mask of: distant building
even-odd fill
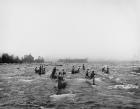
[[[83,59],[59,59],[58,62],[71,63],[87,63],[88,62],[87,58]]]
[[[35,62],[39,63],[43,63],[44,62],[44,58],[40,56],[38,56],[38,59],[35,59]]]
[[[34,57],[30,54],[28,55],[24,55],[23,62],[27,63],[31,63],[34,62]]]

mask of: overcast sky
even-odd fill
[[[31,53],[35,57],[40,55],[41,56],[49,58],[83,58],[87,57],[91,59],[114,59],[125,60],[140,59],[140,38],[138,30],[140,29],[138,24],[138,20],[136,20],[138,12],[137,4],[137,0],[0,0],[0,51],[1,53],[5,52],[16,55],[20,56]]]

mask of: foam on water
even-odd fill
[[[82,82],[91,81],[93,80],[91,79],[79,78],[74,79],[78,82]],[[102,81],[101,78],[95,78],[95,81],[101,82]]]
[[[14,78],[10,76],[8,77],[7,78],[7,79],[11,79]]]
[[[101,78],[95,78],[95,81],[97,81],[101,82],[102,81]]]
[[[2,88],[0,88],[0,91],[4,89]]]
[[[94,88],[98,86],[96,85],[90,85]]]
[[[32,82],[33,80],[24,79],[20,79],[20,81],[25,82]]]
[[[111,79],[115,79],[114,78],[113,76],[109,76],[110,81]]]
[[[53,101],[58,101],[64,99],[69,99],[73,100],[75,96],[75,94],[69,93],[70,94],[65,94],[57,95],[55,94],[50,96],[52,102]]]
[[[116,78],[115,80],[116,82],[120,82],[122,80],[120,78]]]
[[[56,109],[54,108],[46,108],[42,106],[40,106],[39,109]]]
[[[125,85],[119,85],[109,86],[108,89],[138,89],[139,87],[135,85],[129,84]]]
[[[76,78],[75,80],[78,82],[85,82],[87,80],[83,78]]]
[[[67,74],[71,74],[71,72],[67,72]]]

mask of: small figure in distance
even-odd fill
[[[66,86],[66,81],[65,83],[64,78],[62,72],[59,72],[58,79],[58,89],[64,89]]]
[[[45,73],[44,72],[44,70],[43,72],[44,68],[42,64],[42,70],[41,74]]]
[[[39,68],[35,67],[35,73],[37,73],[38,69]]]
[[[35,69],[35,73],[39,73],[39,70],[36,66]]]
[[[107,68],[106,73],[109,74],[109,67],[107,65]]]
[[[105,67],[103,67],[102,70],[102,72],[105,72]]]
[[[45,74],[45,68],[43,68],[43,74]]]
[[[94,70],[93,70],[90,76],[90,79],[93,79],[93,85],[95,85],[95,74]]]
[[[64,69],[62,69],[62,74],[65,75],[66,75],[66,73]]]
[[[85,65],[83,63],[82,69],[85,70]]]
[[[56,72],[57,68],[56,70],[56,67],[54,67],[51,74],[51,78],[53,79],[57,79]]]
[[[40,65],[39,69],[39,73],[38,73],[41,77],[42,70],[42,66]]]
[[[75,72],[75,66],[72,66],[72,70],[71,73],[74,74]]]
[[[86,70],[85,78],[89,79],[90,78],[89,75],[89,69]]]

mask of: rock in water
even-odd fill
[[[55,94],[50,96],[52,102],[53,101],[59,101],[63,99],[72,99],[73,100],[75,96],[75,94],[70,94],[72,93],[68,94],[64,94],[58,95]]]

